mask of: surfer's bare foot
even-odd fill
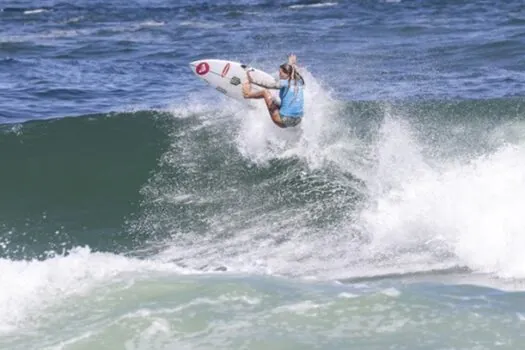
[[[242,90],[244,98],[249,98],[251,93],[251,85],[249,81],[246,81],[243,83]]]

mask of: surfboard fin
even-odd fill
[[[242,68],[247,72],[254,71],[254,68],[247,66],[249,65],[243,64],[242,63],[241,68]]]

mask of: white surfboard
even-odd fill
[[[206,82],[218,91],[230,97],[243,102],[249,103],[254,100],[244,98],[242,92],[242,85],[247,79],[247,70],[249,70],[252,77],[257,80],[271,83],[276,80],[269,74],[265,72],[248,66],[239,62],[217,59],[204,59],[191,62],[190,66],[195,75]],[[262,88],[252,84],[252,90],[260,90]]]

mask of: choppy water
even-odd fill
[[[525,220],[521,212],[525,204],[524,36],[525,7],[521,2],[389,1],[256,1],[232,2],[104,1],[43,2],[6,0],[0,7],[0,349],[521,349],[524,345]],[[298,130],[279,130],[271,122],[263,106],[254,111],[220,95],[195,78],[187,63],[206,57],[239,60],[273,73],[289,51],[297,53],[307,83],[305,119]]]

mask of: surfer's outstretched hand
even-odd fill
[[[290,54],[288,57],[288,64],[292,65],[296,65],[297,63],[297,58],[295,54]]]

